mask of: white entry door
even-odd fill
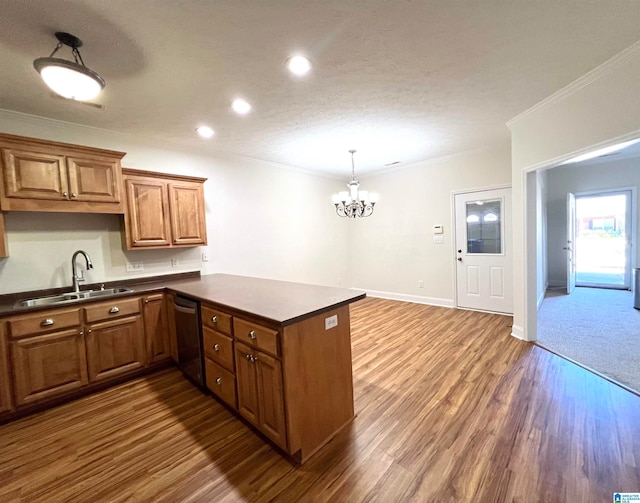
[[[511,210],[511,188],[489,190],[454,195],[456,231],[456,275],[457,307],[486,311],[513,314],[512,284],[512,275],[511,226],[510,222]]]

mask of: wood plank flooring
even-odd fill
[[[352,306],[355,407],[358,415],[353,424],[301,467],[294,466],[213,399],[200,393],[173,368],[0,427],[0,502],[268,502],[447,502],[610,502],[614,492],[640,492],[640,398],[540,348],[510,337],[510,317],[368,298]]]

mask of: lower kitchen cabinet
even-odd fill
[[[0,414],[13,410],[13,403],[11,390],[12,382],[9,371],[8,341],[4,322],[0,320]]]
[[[13,371],[15,404],[19,406],[42,400],[74,390],[88,384],[84,333],[78,328],[74,328],[31,337],[26,337],[11,341],[10,346]]]
[[[172,294],[167,294],[167,309],[168,331],[168,337],[169,349],[171,358],[175,363],[179,363],[177,336],[175,317],[174,304],[174,300],[175,296]]]
[[[208,389],[234,409],[237,409],[236,394],[236,380],[234,374],[223,368],[219,365],[215,363],[207,357],[205,357],[205,375],[206,385]]]
[[[165,296],[162,292],[158,294],[148,295],[143,298],[144,332],[145,332],[147,363],[150,364],[165,360],[171,357],[171,353],[169,337],[169,328],[167,316],[167,305]]]
[[[87,330],[86,338],[89,378],[91,382],[106,380],[131,371],[142,368],[146,365],[145,351],[144,328],[142,316],[138,314],[136,315],[107,321],[90,325]]]
[[[282,370],[280,361],[262,352],[236,341],[235,348],[237,386],[238,398],[238,411],[243,417],[256,426],[279,447],[286,448],[286,434],[282,374]]]

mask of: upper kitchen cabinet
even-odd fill
[[[4,219],[4,215],[0,210],[0,258],[8,257],[8,247],[6,237],[6,233]]]
[[[102,213],[123,213],[121,162],[124,153],[10,135],[0,134],[0,148],[2,152],[2,177],[0,177],[0,208],[5,211],[40,211]]]
[[[203,185],[206,179],[179,175],[174,175],[123,168],[123,175],[126,197],[126,208],[124,224],[126,246],[128,250],[137,249],[201,246],[207,244],[204,193]]]

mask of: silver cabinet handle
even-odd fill
[[[251,362],[252,363],[256,363],[254,362],[258,359],[252,355],[248,354],[246,356],[247,361]]]
[[[54,324],[54,320],[50,318],[46,318],[48,319],[45,319],[39,324],[44,327],[46,326],[50,326]]]
[[[216,382],[216,383],[219,387],[222,383],[222,378],[218,377],[215,382]]]
[[[217,322],[217,315],[216,317],[215,315],[211,317],[211,319],[212,323],[216,324]]]
[[[63,192],[62,194],[64,197],[68,197],[68,193],[67,192]]]
[[[72,198],[76,198],[77,196],[77,194],[76,193],[72,193],[71,196]]]
[[[116,306],[112,307],[109,311],[109,313],[114,314],[119,312],[121,310]]]
[[[220,349],[219,344],[214,344],[213,349],[215,350],[213,351],[219,352]]]
[[[249,333],[249,335],[250,339],[254,340],[256,339],[256,335],[254,330],[251,330]]]

